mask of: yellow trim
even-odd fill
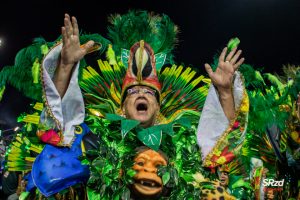
[[[141,82],[142,80],[142,66],[143,62],[144,48],[144,42],[142,39],[140,42],[139,52],[140,51],[139,59],[137,68],[138,70],[137,74],[137,78],[138,82]]]
[[[211,165],[212,163],[211,159],[215,153],[216,152],[220,150],[221,147],[222,149],[226,146],[222,147],[223,144],[224,146],[224,143],[225,139],[232,130],[231,129],[238,117],[241,112],[242,114],[242,106],[245,106],[245,104],[249,103],[248,97],[244,84],[243,85],[242,83],[243,89],[243,95],[242,100],[235,114],[236,117],[230,122],[228,127],[227,128],[219,138],[216,143],[214,147],[212,149],[207,155],[203,162],[203,165],[207,167]],[[246,106],[247,107],[250,105]],[[243,126],[245,125],[244,123]],[[244,83],[244,81],[242,82]],[[226,144],[227,146],[227,143]]]
[[[46,93],[44,85],[45,85],[43,75],[43,66],[44,60],[49,53],[55,48],[63,42],[59,42],[53,46],[49,51],[48,54],[45,55],[42,60],[42,67],[40,69],[40,74],[42,82],[42,84],[43,88],[42,86],[43,91],[42,89],[43,98],[45,105],[47,113],[49,114],[51,118],[53,118],[55,122],[61,131],[61,126],[58,120],[55,118],[50,106],[48,102],[48,99],[46,97]]]
[[[62,144],[64,137],[62,131],[62,127],[58,119],[54,116],[53,111],[52,111],[47,98],[45,88],[45,82],[43,76],[43,66],[44,60],[46,57],[51,51],[62,43],[62,41],[59,41],[49,50],[47,54],[45,54],[42,60],[40,70],[40,74],[42,85],[42,98],[46,108],[46,111],[48,114],[54,121],[58,129],[59,129],[58,134],[60,138],[60,140],[57,146],[66,146],[70,147],[74,141],[74,137],[72,140],[70,144]]]
[[[83,156],[86,156],[86,151],[83,141],[81,141],[81,145],[82,153]]]

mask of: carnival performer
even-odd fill
[[[131,53],[134,53],[134,58],[128,62],[132,65],[132,71],[128,70],[123,83],[122,94],[120,95],[127,97],[120,100],[124,102],[122,109],[124,115],[129,119],[139,120],[141,127],[147,128],[154,125],[159,113],[160,95],[160,87],[157,79],[154,75],[148,82],[144,80],[145,75],[141,73],[149,73],[151,76],[151,71],[147,72],[149,66],[145,65],[149,62],[153,65],[153,61],[147,57],[152,54],[147,45],[140,42],[131,48]],[[69,15],[66,14],[64,21],[65,25],[62,29],[63,47],[62,45],[61,56],[53,80],[60,97],[64,100],[64,96],[69,85],[69,80],[72,81],[71,74],[73,68],[83,57],[93,45],[93,41],[90,41],[82,46],[80,46],[78,25],[75,16],[70,19]],[[244,59],[240,59],[241,50],[237,51],[235,47],[227,56],[227,48],[224,48],[219,59],[219,65],[216,72],[214,74],[207,63],[206,68],[214,83],[220,92],[220,96],[221,104],[226,116],[230,119],[234,118],[235,113],[234,106],[233,96],[231,88],[231,84],[235,70],[243,63]],[[139,69],[137,69],[137,74],[129,74],[134,72],[135,67],[139,68],[138,64],[141,65],[140,74],[139,73]],[[77,121],[72,125],[83,123],[83,117],[80,123]],[[146,52],[138,52],[141,47]],[[73,92],[71,97],[73,100],[75,96]],[[74,120],[74,114],[72,114],[72,120]],[[202,140],[206,143],[206,138]],[[76,106],[75,102],[72,106]],[[153,71],[155,74],[155,67]]]
[[[212,140],[214,130],[203,126],[203,124],[213,124],[201,117],[198,129],[198,142],[202,149],[202,155],[196,141],[196,131],[201,111],[207,92],[210,81],[203,76],[195,77],[196,73],[190,68],[174,65],[172,52],[176,40],[177,28],[166,15],[160,16],[142,11],[132,11],[125,15],[116,15],[111,18],[112,26],[108,28],[111,42],[102,37],[86,37],[84,43],[75,17],[65,16],[62,31],[62,42],[52,45],[42,61],[34,60],[41,63],[41,79],[45,105],[40,117],[37,133],[38,138],[46,145],[38,146],[23,138],[17,141],[27,141],[26,146],[34,147],[39,153],[33,161],[31,169],[27,174],[27,198],[46,198],[51,197],[60,198],[73,197],[95,199],[126,199],[131,198],[156,199],[162,197],[173,199],[188,198],[199,198],[210,180],[211,176],[202,166],[201,155],[203,158],[205,167],[212,168],[231,161],[233,154],[227,147],[229,141],[218,142],[222,154],[211,155],[211,148],[215,145]],[[238,108],[247,113],[247,100],[240,76],[235,72],[244,61],[236,47],[231,49],[224,48],[219,58],[217,69],[214,73],[209,65],[204,65],[219,94],[211,87],[211,93],[216,96],[214,100],[221,116],[219,123],[223,128],[232,126],[232,122],[237,117],[236,110]],[[89,66],[81,67],[85,57],[97,51],[106,53],[107,61],[97,60],[100,68],[96,70]],[[243,138],[242,132],[233,132],[240,143]],[[197,173],[203,174],[205,179],[195,182]],[[230,196],[223,188],[222,193],[218,194],[220,198]],[[233,146],[237,151],[241,144],[237,142]],[[219,189],[214,188],[210,195],[218,193]],[[238,89],[231,91],[233,81]],[[241,122],[236,128],[245,126],[245,122]],[[204,114],[217,112],[204,110]],[[208,98],[214,98],[210,94]]]

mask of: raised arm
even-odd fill
[[[87,53],[88,49],[94,45],[94,41],[90,41],[85,44],[81,46],[80,44],[79,35],[78,23],[75,17],[70,18],[69,14],[65,14],[64,21],[64,25],[61,29],[62,35],[62,40],[63,44],[59,61],[58,62],[58,66],[56,69],[53,81],[58,92],[61,98],[63,97],[68,87],[73,68],[77,62],[81,60]]]
[[[215,87],[217,88],[219,95],[220,102],[222,106],[224,112],[229,121],[235,118],[235,111],[233,94],[232,89],[234,74],[240,65],[244,62],[244,58],[239,58],[242,52],[241,50],[237,50],[237,48],[234,48],[226,57],[227,47],[225,47],[222,52],[219,58],[218,66],[215,72],[214,72],[209,64],[205,63],[205,68]]]

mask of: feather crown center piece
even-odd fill
[[[128,66],[127,71],[125,77],[123,81],[122,90],[122,101],[124,101],[125,95],[126,90],[131,87],[138,85],[147,86],[157,91],[160,100],[161,85],[158,79],[156,69],[156,65],[154,53],[152,48],[144,40],[140,40],[142,41],[137,42],[131,47],[129,56],[128,61]]]

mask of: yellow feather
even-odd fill
[[[117,63],[115,57],[115,53],[113,49],[111,44],[109,44],[108,49],[106,53],[106,56],[109,61],[109,64],[112,65],[116,65]]]
[[[116,90],[114,83],[111,83],[110,92],[111,95],[114,100],[120,105],[121,105],[121,96],[119,92],[119,91]]]
[[[26,115],[22,121],[24,122],[36,124],[39,124],[40,116],[36,115]]]
[[[36,110],[41,111],[43,110],[43,103],[41,103],[37,102],[34,106],[33,108]]]

